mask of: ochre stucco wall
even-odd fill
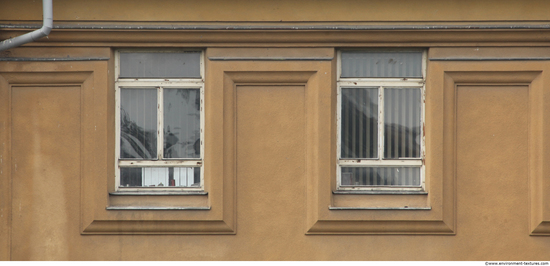
[[[192,22],[250,22],[254,21],[269,22],[340,22],[378,22],[413,21],[417,22],[432,21],[511,21],[547,21],[550,3],[543,0],[527,1],[508,0],[500,1],[496,0],[478,1],[473,0],[455,1],[417,0],[412,1],[392,0],[374,0],[370,1],[350,0],[341,1],[317,0],[294,1],[290,0],[274,1],[270,0],[254,1],[228,1],[218,0],[196,1],[163,0],[152,3],[147,0],[132,1],[126,0],[111,1],[107,0],[83,1],[57,0],[54,4],[54,19],[60,21],[118,21],[177,22],[181,21]],[[22,0],[18,1],[3,1],[0,13],[0,20],[12,21],[22,21],[37,20],[41,13],[41,6],[32,0]]]
[[[550,260],[550,178],[548,138],[550,103],[549,30],[543,27],[549,19],[550,2],[540,1],[58,1],[54,1],[54,22],[66,28],[55,28],[48,38],[0,53],[0,260],[511,260]],[[205,196],[113,196],[115,127],[114,70],[116,48],[191,47],[205,50]],[[337,52],[339,48],[370,47],[416,47],[428,50],[426,88],[426,195],[333,195],[336,185],[336,100]],[[292,30],[203,29],[157,30],[89,28],[95,23],[106,25],[186,24],[209,25],[326,25],[485,25],[487,29],[430,29]],[[0,7],[0,31],[2,39],[29,31],[11,26],[39,21],[41,6],[32,1],[2,1]],[[163,204],[210,207],[208,211],[111,211],[106,206]],[[329,206],[400,207],[414,203],[430,210],[329,210]],[[494,29],[492,25],[538,25],[537,29]]]

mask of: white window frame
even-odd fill
[[[425,191],[425,126],[425,88],[427,57],[427,51],[423,49],[350,49],[342,51],[361,51],[384,52],[409,52],[411,51],[422,52],[422,78],[341,78],[341,73],[342,63],[341,58],[342,50],[337,51],[337,112],[336,116],[337,120],[337,152],[336,156],[337,170],[337,190],[343,191],[358,190],[367,192],[370,191],[409,191],[414,192],[421,191]],[[342,103],[341,98],[342,88],[355,88],[378,88],[378,158],[353,160],[349,159],[341,159],[341,113]],[[417,88],[421,89],[421,145],[420,158],[383,159],[384,145],[384,88]],[[406,167],[408,166],[420,167],[420,186],[345,186],[341,186],[341,167]]]
[[[204,81],[205,77],[204,60],[204,51],[195,49],[121,49],[115,51],[115,120],[116,135],[115,158],[115,190],[119,192],[152,191],[158,192],[163,191],[170,191],[174,192],[181,191],[204,191],[204,127],[205,123],[204,92]],[[120,159],[120,96],[121,88],[128,89],[150,89],[155,88],[157,92],[157,160],[136,160]],[[163,126],[164,120],[163,116],[164,108],[163,104],[164,88],[181,89],[199,89],[200,95],[200,158],[163,158],[164,137]],[[200,78],[165,79],[163,78],[119,78],[120,74],[120,52],[151,52],[155,53],[184,52],[200,52]],[[120,166],[129,167],[200,167],[200,186],[196,187],[172,187],[168,186],[146,187],[120,187]]]

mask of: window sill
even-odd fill
[[[410,207],[406,206],[402,207],[339,207],[329,206],[329,210],[431,210],[431,207]]]
[[[385,190],[387,191],[381,190],[336,190],[332,192],[333,194],[350,195],[426,195],[429,193],[426,191],[417,191],[395,190]]]
[[[166,207],[146,206],[109,206],[105,208],[107,209],[105,210],[145,210],[149,211],[154,210],[209,210],[212,208],[210,207]]]
[[[118,191],[116,192],[110,192],[109,195],[114,196],[167,196],[172,195],[181,196],[185,196],[208,195],[208,192],[202,191]]]

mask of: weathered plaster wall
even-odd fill
[[[0,54],[0,260],[529,260],[550,260],[550,205],[549,156],[548,140],[550,103],[550,36],[548,27],[550,3],[546,1],[115,1],[55,1],[54,6],[54,25],[65,25],[65,29],[55,28],[48,38]],[[104,208],[114,204],[161,204],[168,196],[121,199],[108,194],[114,190],[115,101],[114,96],[114,50],[123,47],[192,47],[206,50],[205,98],[206,117],[205,150],[205,196],[180,196],[168,198],[169,204],[208,204],[210,211],[109,211]],[[420,47],[428,50],[426,89],[426,195],[368,195],[350,196],[333,194],[335,183],[337,49],[344,47]],[[261,25],[345,24],[350,25],[537,25],[538,29],[463,29],[293,30],[199,29],[161,30],[77,28],[81,25],[150,25],[154,22],[165,25]],[[31,1],[1,1],[0,5],[0,40],[29,31],[12,26],[41,20],[41,4]],[[371,206],[376,203],[400,206],[404,201],[427,205],[431,210],[329,210],[329,205]],[[245,58],[249,60],[212,60],[208,57]],[[284,57],[289,60],[264,60]]]

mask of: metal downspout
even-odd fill
[[[32,32],[0,42],[0,51],[6,50],[12,48],[37,40],[48,35],[53,27],[53,15],[52,0],[43,0],[43,26],[39,29]]]

